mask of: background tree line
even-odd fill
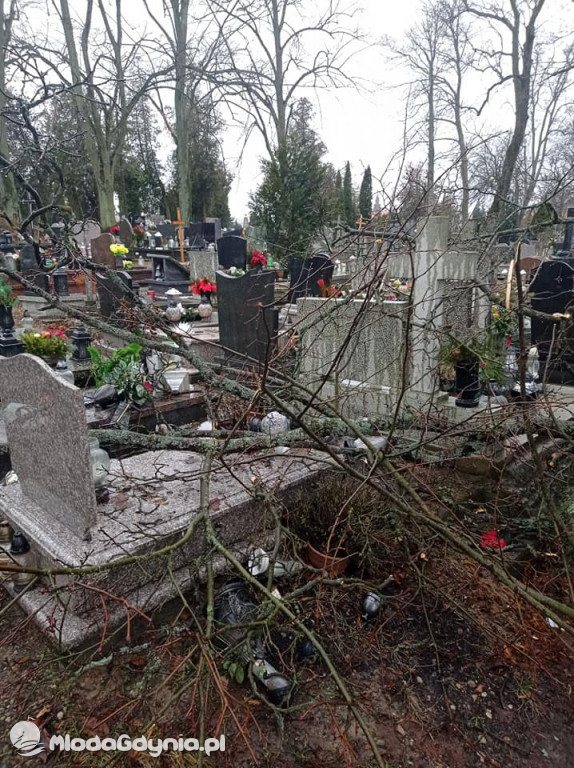
[[[411,215],[421,203],[447,202],[457,210],[463,223],[479,207],[496,227],[510,216],[526,224],[530,209],[543,199],[562,207],[572,180],[573,114],[569,99],[574,49],[565,31],[552,22],[548,0],[423,0],[418,20],[401,41],[385,40],[382,48],[405,85],[404,144],[395,151],[385,173],[373,178],[370,165],[381,167],[383,158],[369,158],[362,168],[333,165],[315,124],[313,110],[322,89],[353,87],[348,64],[364,39],[343,2],[330,3],[326,10],[292,0],[238,0],[233,5],[217,0],[143,0],[141,17],[133,21],[121,0],[109,6],[102,0],[85,0],[71,8],[68,0],[53,0],[43,26],[30,0],[0,0],[0,47],[0,209],[14,222],[28,214],[23,199],[37,211],[54,205],[67,207],[78,217],[95,216],[105,228],[114,224],[116,205],[124,214],[158,210],[173,218],[178,207],[186,220],[216,215],[229,222],[228,192],[236,169],[227,167],[221,147],[224,130],[233,122],[243,125],[245,142],[257,131],[266,150],[261,162],[262,180],[251,196],[251,221],[263,230],[268,245],[282,261],[302,256],[336,223],[352,227],[371,216],[374,195],[400,219]]]

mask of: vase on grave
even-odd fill
[[[12,305],[0,304],[0,326],[1,330],[0,337],[0,356],[5,357],[13,357],[23,352],[24,348],[22,343],[14,334],[14,327],[13,310]]]
[[[209,320],[213,313],[213,307],[211,302],[211,298],[210,294],[206,294],[202,293],[201,296],[202,296],[201,301],[198,307],[198,313],[202,321],[203,320]]]
[[[92,474],[97,500],[105,501],[105,486],[110,467],[110,458],[107,452],[99,446],[99,441],[95,438],[89,438],[89,450],[90,462],[92,470]]]
[[[465,360],[456,364],[455,369],[455,390],[458,395],[455,402],[457,407],[462,407],[469,408],[478,406],[482,387],[479,376],[479,365],[478,360]]]
[[[13,307],[5,304],[0,304],[0,328],[4,331],[12,331],[14,327],[13,311]]]

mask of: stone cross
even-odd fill
[[[31,502],[28,512],[29,520],[18,520],[24,531],[32,532],[53,531],[54,522],[69,535],[81,540],[88,539],[96,514],[96,500],[90,461],[85,411],[82,392],[55,374],[49,366],[37,357],[27,354],[22,354],[12,358],[0,359],[0,395],[5,423],[12,467],[16,473],[23,496]]]

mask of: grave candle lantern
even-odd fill
[[[91,359],[88,351],[88,347],[91,342],[91,336],[83,324],[79,324],[74,330],[70,336],[71,341],[73,346],[72,359],[78,361],[86,361]]]
[[[93,479],[96,492],[96,498],[103,501],[107,495],[105,486],[110,467],[110,458],[106,451],[99,446],[99,441],[95,438],[89,438],[90,459]]]
[[[7,521],[0,521],[0,566],[4,564],[13,564],[13,561],[9,554],[9,549],[13,534],[13,529]]]
[[[66,361],[63,359],[58,361],[56,365],[55,371],[58,376],[72,385],[75,384],[73,372],[68,368]]]
[[[25,535],[21,532],[16,532],[12,538],[10,549],[9,551],[12,558],[12,563],[17,565],[21,568],[30,567],[33,563],[33,556],[30,550],[30,545]],[[33,574],[23,570],[13,574],[12,582],[15,592],[20,592],[24,590],[27,584],[31,582],[34,577]]]

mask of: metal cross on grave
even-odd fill
[[[185,222],[182,221],[181,218],[180,208],[177,208],[177,220],[173,221],[172,220],[172,224],[178,227],[178,233],[180,253],[180,259],[181,263],[185,263],[184,248],[184,238],[183,227],[185,226]]]

